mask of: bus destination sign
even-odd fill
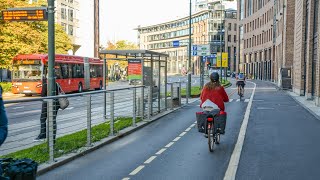
[[[34,8],[12,8],[5,10],[2,11],[2,20],[9,21],[45,21],[48,19],[47,12],[47,8],[41,7],[40,8],[36,7]]]

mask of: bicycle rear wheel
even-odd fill
[[[208,122],[207,128],[208,134],[208,139],[209,151],[212,152],[213,152],[214,144],[214,135],[213,128],[213,124],[212,122]]]

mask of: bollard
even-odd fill
[[[110,92],[110,118],[111,116],[110,123],[110,136],[114,136],[114,92]]]
[[[91,95],[88,95],[87,98],[87,146],[91,146]]]
[[[140,104],[141,108],[140,106],[141,110],[141,121],[145,120],[144,119],[144,107],[145,109],[144,104],[144,87],[142,87],[141,90],[141,106]]]
[[[48,139],[49,155],[49,163],[53,163],[54,161],[54,135],[53,130],[54,132],[53,117],[53,99],[48,99],[47,102],[47,109],[48,107],[47,116],[48,117],[47,119],[48,129],[47,127],[48,135]]]
[[[173,103],[174,105],[173,100],[173,90],[174,92],[173,87],[173,83],[169,84],[171,85],[171,110],[175,109],[172,107],[174,106]]]
[[[148,93],[149,91],[148,96],[148,112],[149,110],[148,115],[148,120],[151,120],[152,110],[152,88],[150,85],[148,88]]]
[[[132,121],[133,119],[132,126],[135,127],[136,125],[136,88],[133,88],[133,117]]]
[[[189,92],[188,93],[189,90],[189,86],[187,82],[186,87],[186,104],[188,104],[188,99],[189,97],[188,98]],[[191,94],[190,95],[191,97]]]
[[[181,100],[181,82],[179,82],[179,92],[178,90],[179,96],[178,95],[179,100],[179,106],[181,106],[182,105]]]

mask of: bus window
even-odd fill
[[[60,66],[62,65],[60,63],[56,63],[55,66],[55,73],[56,79],[62,79],[61,68]]]
[[[90,65],[90,77],[92,78],[96,78],[97,76],[97,70],[95,65]]]
[[[63,64],[61,65],[62,77],[64,79],[68,79],[69,77],[69,69],[68,64]]]
[[[98,65],[97,68],[97,76],[99,77],[103,77],[103,67]]]
[[[75,78],[84,78],[84,66],[79,64],[73,64],[72,67],[72,77]]]

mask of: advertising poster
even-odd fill
[[[128,78],[129,82],[131,80],[142,80],[142,63],[141,59],[128,59]]]

